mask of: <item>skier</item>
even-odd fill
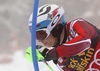
[[[100,50],[100,30],[85,20],[81,18],[76,19],[71,21],[67,23],[64,18],[64,10],[63,8],[58,6],[54,4],[47,4],[38,8],[37,24],[36,27],[36,39],[40,42],[44,44],[44,46],[36,45],[37,49],[40,51],[47,61],[53,60],[54,62],[60,70],[61,71],[95,71],[100,71],[100,62],[99,64],[100,58],[99,54]],[[28,25],[31,33],[32,25],[32,14],[29,19]],[[55,47],[51,49],[47,49],[50,47]],[[47,47],[44,47],[45,46]]]

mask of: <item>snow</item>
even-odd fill
[[[13,60],[12,58],[13,61],[11,63],[7,64],[0,64],[0,71],[34,71],[34,68],[32,63],[28,61],[24,55],[24,52],[20,50],[16,51],[13,55]],[[38,62],[40,71],[46,71],[44,70],[48,71],[52,71],[46,66],[47,65],[42,62]],[[55,70],[53,71],[59,71],[55,64],[54,65],[52,61],[51,61],[49,62],[48,62],[50,66]]]

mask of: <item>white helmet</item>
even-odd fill
[[[64,9],[63,8],[58,6],[54,4],[47,4],[45,5],[44,5],[38,8],[37,22],[36,27],[36,36],[38,40],[43,40],[49,36],[50,32],[51,32],[54,37],[56,37],[61,34],[62,30],[61,30],[66,23],[65,19],[64,18]],[[28,22],[29,28],[31,33],[32,27],[32,18],[33,14],[31,14],[31,15]]]

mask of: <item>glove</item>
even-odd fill
[[[58,56],[56,48],[50,49],[52,50],[47,49],[47,47],[42,47],[44,46],[37,45],[36,47],[38,50],[43,56],[44,58],[45,56],[45,60],[48,61],[53,60],[57,60],[58,58]]]
[[[59,58],[58,55],[56,48],[53,48],[53,49],[46,52],[45,56],[45,60],[48,61],[53,60],[57,60]]]

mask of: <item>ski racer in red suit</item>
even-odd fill
[[[38,45],[37,44],[37,49],[40,51],[47,61],[51,60],[55,61],[54,62],[60,70],[61,71],[100,71],[100,38],[100,30],[98,29],[94,26],[88,22],[81,18],[76,19],[71,21],[68,23],[67,24],[64,18],[64,10],[63,8],[58,6],[54,4],[47,4],[40,7],[39,6],[37,19],[36,34],[36,39],[43,43],[46,47]],[[28,23],[30,30],[31,33],[32,21],[32,15],[31,15]],[[47,49],[50,47],[55,47],[51,49]]]

